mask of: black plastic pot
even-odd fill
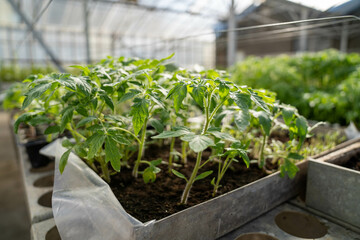
[[[30,141],[24,144],[26,151],[28,155],[28,158],[31,164],[32,168],[38,168],[43,167],[49,164],[49,163],[52,159],[49,158],[40,154],[39,152],[41,148],[48,144],[47,140],[41,139],[40,140],[36,140]]]

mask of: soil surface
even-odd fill
[[[355,170],[360,171],[360,153],[359,153],[354,156],[348,161],[343,166],[347,168]]]
[[[199,173],[211,170],[214,172],[205,179],[195,182],[191,190],[187,205],[179,205],[181,196],[186,183],[185,181],[168,172],[168,165],[164,164],[159,165],[161,172],[157,174],[156,182],[152,183],[144,184],[142,178],[135,179],[131,174],[132,169],[122,168],[120,174],[112,176],[111,187],[113,192],[127,212],[142,222],[146,222],[155,219],[160,219],[192,206],[208,200],[212,198],[213,187],[210,183],[212,179],[217,176],[218,162],[208,162],[199,172]],[[240,162],[235,164],[232,164],[221,181],[222,186],[218,191],[217,196],[235,189],[266,176],[266,174],[255,165],[248,168],[244,163]],[[169,146],[161,147],[152,144],[145,152],[145,156],[152,156],[148,160],[153,160],[161,158],[166,162],[168,158]],[[182,173],[189,178],[196,160],[194,156],[188,156],[188,162],[187,166],[175,167],[173,168]],[[210,151],[203,151],[202,162],[206,161],[210,155]],[[176,149],[180,152],[180,144],[177,144]]]

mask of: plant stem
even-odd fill
[[[138,152],[138,155],[132,174],[136,179],[138,176],[138,170],[143,153],[144,147],[146,136],[146,128],[148,119],[146,117],[146,119],[143,125],[141,136]]]
[[[230,155],[229,157],[228,155],[224,162],[222,166],[221,168],[221,161],[220,163],[219,161],[219,168],[217,180],[215,185],[214,186],[213,195],[212,193],[213,197],[214,197],[217,192],[217,191],[219,187],[220,182],[225,173],[229,167],[233,159],[232,158],[229,162]],[[220,171],[220,167],[221,169]]]
[[[188,143],[184,141],[182,141],[182,161],[185,166],[187,163],[187,145]]]
[[[102,172],[104,176],[104,180],[109,183],[110,183],[110,176],[109,171],[107,165],[108,164],[104,161],[103,156],[102,158],[101,156],[99,161],[101,166]]]
[[[174,154],[173,154],[175,143],[176,138],[174,136],[171,140],[170,149],[170,153],[168,163],[168,167],[169,165],[168,169],[169,173],[171,173],[172,165],[173,165],[172,162]]]
[[[263,168],[265,164],[264,161],[264,150],[266,143],[267,138],[266,134],[263,134],[263,139],[262,144],[259,155],[258,164],[259,168]]]
[[[202,151],[198,153],[196,161],[196,164],[193,170],[190,178],[187,182],[186,186],[183,192],[181,199],[181,204],[187,204],[187,202],[190,190],[194,182],[197,175],[197,173],[199,169],[201,161]]]

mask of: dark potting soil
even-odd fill
[[[360,171],[360,153],[358,153],[355,155],[348,161],[343,165],[344,167],[355,170]]]
[[[211,170],[214,172],[205,179],[195,182],[192,188],[186,205],[179,204],[182,193],[186,183],[185,181],[168,172],[168,166],[164,164],[160,164],[161,172],[157,174],[156,181],[153,183],[144,184],[142,178],[135,179],[132,175],[132,169],[122,168],[120,174],[112,176],[111,186],[112,190],[126,211],[131,215],[143,222],[155,219],[160,219],[192,206],[208,200],[212,198],[213,188],[210,182],[217,174],[218,162],[210,162],[201,169],[199,173]],[[255,165],[247,169],[244,163],[239,162],[232,165],[232,169],[230,167],[221,181],[222,186],[218,191],[217,196],[235,189],[266,176],[266,174]],[[145,156],[149,156],[148,160],[154,160],[160,158],[164,161],[168,161],[168,145],[162,148],[152,144],[145,152]],[[173,168],[182,173],[189,178],[196,160],[194,156],[188,158],[188,164],[184,167],[175,167]],[[208,159],[210,155],[210,151],[203,151],[202,162]]]

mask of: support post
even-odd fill
[[[90,0],[83,0],[84,19],[84,30],[86,45],[86,58],[88,64],[92,63],[91,62],[91,56],[90,43],[89,26],[89,10],[88,1]]]
[[[227,42],[227,66],[229,67],[233,65],[235,63],[236,59],[236,33],[234,30],[236,26],[235,11],[235,5],[234,0],[232,0],[231,3],[231,5],[229,11],[228,23]]]
[[[340,51],[345,53],[347,52],[348,44],[348,23],[346,22],[344,23],[343,24],[341,33],[340,46]]]
[[[306,28],[305,27],[306,23],[301,23],[302,28],[301,28],[300,32],[299,47],[299,52],[305,52],[307,49],[307,35],[308,33]],[[301,11],[301,20],[304,20],[308,18],[308,9],[304,8],[302,8]]]
[[[9,3],[17,14],[18,14],[27,27],[32,33],[34,37],[39,43],[45,51],[48,54],[52,61],[57,67],[61,72],[65,72],[65,70],[62,66],[60,62],[56,57],[54,54],[44,41],[40,33],[37,32],[30,21],[15,2],[14,0],[8,0]]]

